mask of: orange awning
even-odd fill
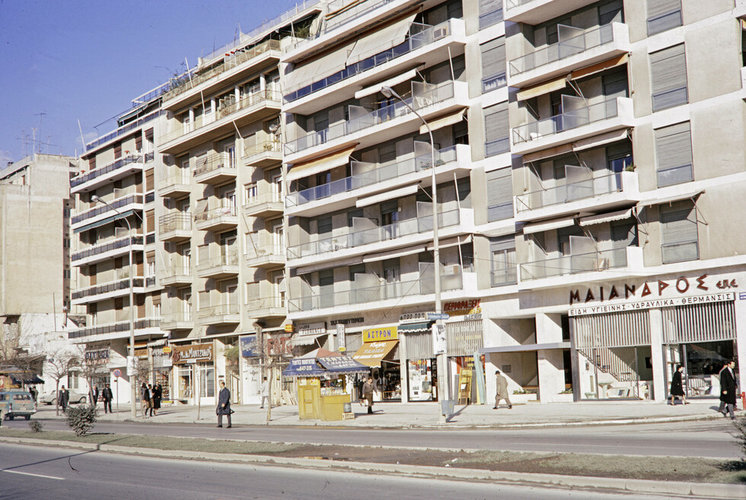
[[[290,181],[320,173],[330,169],[344,165],[348,162],[351,154],[357,146],[357,142],[356,144],[349,146],[325,156],[305,162],[294,164],[288,173],[287,180]]]
[[[569,77],[569,79],[573,80],[587,76],[624,64],[628,62],[628,54],[623,54],[613,58],[572,72]]]
[[[370,367],[381,367],[381,360],[387,356],[397,345],[398,341],[386,341],[384,342],[372,342],[366,343],[351,357],[360,363]]]

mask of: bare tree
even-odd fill
[[[49,375],[55,380],[55,396],[56,414],[59,415],[59,386],[60,380],[67,376],[71,369],[81,367],[82,363],[81,357],[78,352],[61,349],[47,357],[48,371]]]

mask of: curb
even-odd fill
[[[382,473],[439,479],[477,480],[509,485],[530,485],[544,487],[579,488],[589,490],[610,490],[641,494],[660,494],[712,499],[746,499],[746,485],[736,485],[717,483],[667,482],[650,480],[581,476],[566,476],[550,474],[528,473],[396,464],[385,464],[268,456],[264,455],[252,455],[138,448],[115,445],[103,445],[39,439],[0,437],[0,442],[28,445],[38,445],[96,451],[146,457],[191,460],[200,460],[214,462],[263,464],[269,466],[286,466],[366,473]]]

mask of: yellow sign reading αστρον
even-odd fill
[[[392,326],[388,327],[382,327],[366,329],[363,330],[363,342],[372,342],[392,340],[398,340],[398,331],[397,326]]]

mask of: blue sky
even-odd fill
[[[129,108],[131,99],[163,83],[174,73],[183,71],[185,57],[192,68],[199,57],[232,41],[239,29],[244,33],[295,6],[295,0],[0,0],[0,140],[0,169],[8,160],[16,160],[33,151],[32,140],[34,132],[43,153],[76,154],[82,152],[78,119],[87,140],[113,129],[113,123],[108,122],[96,131],[94,127]]]

